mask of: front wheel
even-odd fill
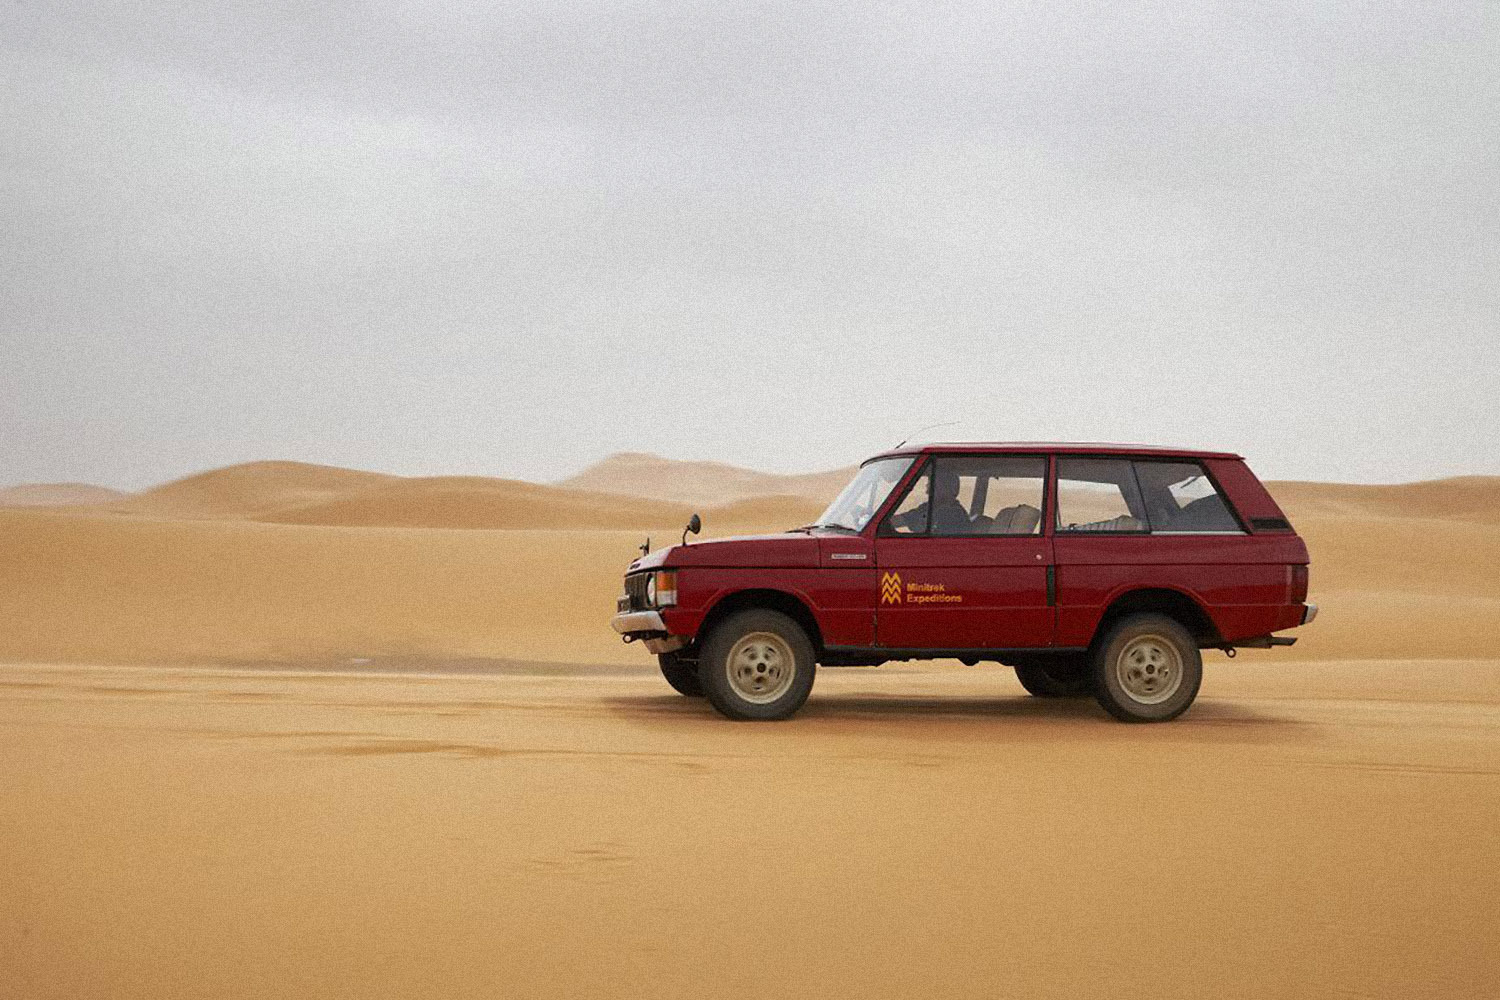
[[[1093,650],[1095,695],[1101,706],[1117,719],[1129,722],[1165,722],[1182,714],[1194,700],[1201,684],[1202,664],[1199,647],[1185,628],[1174,619],[1160,614],[1136,614],[1119,620]]]
[[[698,676],[706,697],[721,714],[735,720],[778,720],[790,717],[807,699],[815,677],[815,651],[805,632],[793,619],[782,613],[766,609],[753,609],[735,613],[714,628],[701,649]]]
[[[657,655],[661,672],[671,687],[682,695],[693,697],[701,697],[704,693],[698,677],[696,661],[682,660],[676,652]]]

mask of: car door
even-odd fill
[[[953,455],[932,456],[876,532],[875,551],[878,581],[876,625],[877,645],[887,648],[958,649],[1037,648],[1051,644],[1055,617],[1047,595],[1052,540],[1043,523],[1047,458],[1033,455]]]
[[[1057,646],[1087,646],[1111,596],[1125,586],[1148,586],[1156,580],[1157,553],[1152,550],[1148,513],[1130,459],[1116,456],[1064,456],[1058,456],[1054,487],[1056,518],[1054,529],[1055,591],[1057,606]]]

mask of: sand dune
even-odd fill
[[[79,513],[110,514],[173,520],[219,520],[346,527],[435,528],[482,530],[632,530],[684,524],[691,513],[700,512],[716,531],[791,527],[812,520],[827,503],[798,495],[758,494],[690,505],[634,495],[478,476],[404,477],[295,462],[265,462],[241,464],[197,474],[134,494],[78,492]],[[17,496],[63,497],[64,491],[38,486],[12,488]],[[746,484],[759,477],[773,487],[806,477],[778,477],[746,472]]]
[[[812,523],[827,506],[827,501],[794,496],[775,495],[747,498],[718,507],[709,507],[704,517],[705,530],[712,534],[722,534],[745,527],[770,528],[790,528]]]
[[[621,574],[642,538],[639,532],[496,531],[468,532],[437,529],[361,529],[201,520],[166,520],[0,510],[0,600],[6,624],[0,631],[0,659],[134,662],[199,660],[274,661],[393,655],[512,657],[563,660],[620,658],[620,642],[606,628]]]
[[[618,454],[557,485],[475,476],[405,477],[296,462],[253,462],[200,473],[132,495],[81,484],[30,484],[0,490],[0,505],[79,505],[110,513],[186,519],[249,519],[274,523],[397,527],[614,529],[681,522],[689,512],[712,513],[718,524],[764,526],[806,523],[817,515],[852,473],[849,469],[797,476],[779,476],[714,463],[673,461],[652,455]],[[1308,516],[1500,521],[1500,477],[1478,476],[1384,486],[1275,481],[1269,486],[1293,519]]]
[[[88,506],[103,512],[187,519],[248,519],[279,523],[401,527],[610,529],[681,521],[689,511],[715,512],[723,523],[757,525],[803,523],[816,516],[853,473],[850,468],[796,476],[774,475],[717,463],[676,461],[646,454],[617,454],[553,486],[478,476],[407,477],[287,461],[254,462],[203,472],[134,494],[83,484],[26,484],[0,489],[0,506]],[[1267,484],[1291,517],[1330,516],[1500,521],[1500,477],[1473,476],[1397,485],[1363,485],[1286,481]]]
[[[0,488],[0,506],[64,506],[108,503],[122,499],[127,496],[124,492],[104,487],[80,483],[37,483]]]
[[[1367,485],[1320,483],[1290,481],[1267,483],[1268,487],[1290,516],[1321,515],[1382,516],[1410,519],[1454,519],[1500,522],[1500,476],[1470,476],[1395,485]]]
[[[676,540],[692,506],[613,494],[479,477],[406,478],[287,462],[264,462],[211,471],[105,504],[0,510],[0,658],[43,660],[296,660],[397,655],[642,662],[643,653],[621,645],[606,627],[622,569],[648,534],[659,546]],[[1493,514],[1500,478],[1472,478],[1386,487],[1296,483],[1272,486],[1313,551],[1312,596],[1324,613],[1291,650],[1243,654],[1279,660],[1344,657],[1462,657],[1500,648],[1500,527]],[[701,506],[707,537],[791,527],[815,519],[822,502],[799,495],[766,495]]]
[[[287,461],[265,461],[240,464],[196,474],[137,493],[105,507],[108,511],[174,518],[252,518],[277,510],[334,499],[387,482],[397,477],[350,469]]]
[[[710,507],[750,498],[781,495],[809,498],[821,502],[820,509],[848,482],[855,469],[849,468],[798,475],[771,474],[713,462],[675,460],[644,453],[620,453],[612,456],[557,484],[569,488],[629,495],[692,505]]]
[[[1314,625],[1296,631],[1300,642],[1294,649],[1257,655],[1274,659],[1285,651],[1299,658],[1487,656],[1500,648],[1500,525],[1393,518],[1344,518],[1326,515],[1297,517],[1296,523],[1312,555],[1311,597],[1323,610]]]
[[[334,526],[457,528],[461,529],[581,529],[610,530],[686,522],[691,512],[687,507],[622,496],[594,493],[518,481],[473,477],[396,478],[372,487],[307,503],[296,504],[257,514],[255,520],[277,523]]]
[[[684,525],[692,513],[699,512],[711,532],[789,528],[810,522],[825,505],[798,497],[759,497],[719,506],[693,507],[626,496],[515,481],[475,477],[402,478],[342,496],[273,510],[257,515],[253,520],[270,523],[357,527],[408,527],[501,530],[660,530],[663,525]]]

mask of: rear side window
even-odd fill
[[[1130,461],[1125,459],[1058,458],[1058,476],[1057,531],[1065,532],[1141,533],[1148,530],[1145,509]]]
[[[1157,533],[1190,532],[1240,532],[1242,527],[1200,463],[1192,462],[1137,461],[1135,465],[1137,479],[1152,530]]]

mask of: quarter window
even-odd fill
[[[1097,459],[1059,458],[1058,463],[1058,491],[1057,530],[1063,532],[1141,533],[1148,530],[1145,511],[1130,460],[1121,459]]]
[[[1238,532],[1242,529],[1235,516],[1200,464],[1195,462],[1137,461],[1134,467],[1152,529],[1159,533],[1186,532]]]

